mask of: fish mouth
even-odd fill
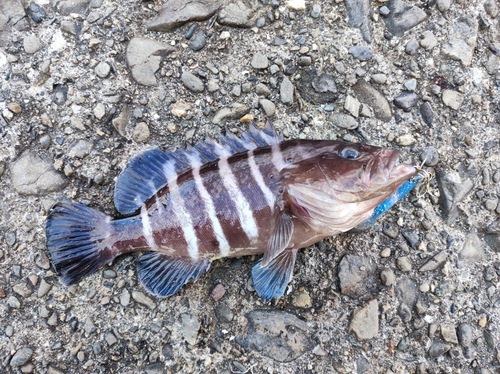
[[[418,171],[415,165],[402,163],[397,165],[397,161],[401,153],[396,150],[382,149],[366,166],[363,175],[363,181],[368,187],[384,186],[401,183],[416,174]]]

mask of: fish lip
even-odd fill
[[[402,164],[394,165],[389,174],[389,180],[391,181],[401,179],[406,180],[418,173],[418,170],[415,164],[410,164],[400,163]]]

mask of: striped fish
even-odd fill
[[[114,197],[116,209],[127,218],[115,219],[79,203],[63,200],[56,203],[49,213],[46,225],[47,245],[53,265],[64,286],[74,284],[120,255],[131,252],[146,252],[137,260],[138,276],[143,286],[154,295],[165,297],[175,293],[190,280],[196,281],[215,259],[257,254],[264,254],[252,269],[254,288],[265,299],[282,296],[292,276],[297,250],[327,237],[358,227],[371,225],[374,219],[403,197],[418,182],[415,165],[395,164],[400,152],[362,144],[354,144],[337,141],[301,140],[283,141],[268,120],[263,130],[251,124],[248,131],[241,131],[241,139],[229,132],[217,142],[211,139],[175,152],[165,152],[157,148],[141,153],[130,161],[117,180]]]

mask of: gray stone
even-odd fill
[[[448,11],[451,5],[451,0],[437,0],[436,3],[436,5],[438,9],[440,12],[444,12]]]
[[[32,291],[31,289],[25,281],[21,281],[23,282],[18,283],[13,286],[13,291],[19,295],[25,298],[29,297],[32,293]]]
[[[378,335],[379,326],[378,311],[378,301],[374,298],[361,308],[354,311],[353,316],[351,320],[349,328],[349,332],[354,332],[356,336],[359,341],[366,340],[374,338]]]
[[[309,331],[306,323],[292,314],[281,310],[261,310],[253,310],[245,315],[248,321],[248,325],[243,336],[236,336],[236,342],[244,348],[253,350],[263,355],[279,362],[289,362],[294,360],[313,347],[313,343],[311,339],[313,335],[311,331]]]
[[[490,55],[486,63],[485,62],[485,67],[488,73],[488,74],[493,75],[500,73],[500,56],[498,56],[494,54],[490,54]]]
[[[345,101],[344,105],[344,109],[348,111],[351,115],[357,118],[359,115],[361,104],[358,100],[350,95],[347,95]]]
[[[360,29],[363,38],[366,42],[371,43],[370,20],[371,9],[369,0],[345,0],[345,4],[347,11],[349,26],[351,27]]]
[[[424,162],[424,165],[429,166],[436,166],[439,161],[439,156],[436,149],[434,147],[430,146],[426,146],[422,151],[419,156],[420,161]]]
[[[168,32],[172,31],[188,22],[208,20],[219,8],[221,4],[215,0],[210,0],[187,2],[184,0],[167,0],[163,6],[161,12],[157,17],[147,22],[146,26],[148,30],[153,31]]]
[[[499,9],[498,4],[496,1],[497,0],[488,0],[484,2],[484,5],[483,5],[486,12],[490,17],[495,18],[497,17],[499,13]]]
[[[262,108],[266,116],[271,117],[273,117],[275,114],[276,109],[275,104],[271,101],[267,99],[262,99],[258,101],[261,108]]]
[[[457,335],[459,342],[462,347],[468,347],[471,345],[473,337],[473,328],[470,324],[466,323],[463,323],[458,326],[457,331]]]
[[[395,290],[395,294],[400,303],[406,305],[411,308],[414,306],[417,298],[417,286],[414,280],[407,278],[402,278],[396,283]]]
[[[351,54],[357,59],[361,61],[366,61],[370,60],[373,56],[373,54],[371,50],[368,46],[353,46],[349,48],[349,53]]]
[[[440,197],[439,201],[443,212],[442,216],[446,223],[449,225],[457,219],[458,213],[457,204],[465,198],[473,188],[473,183],[470,179],[462,180],[458,172],[454,171],[436,170],[436,180],[440,193]]]
[[[384,18],[385,23],[388,31],[392,34],[400,37],[404,35],[404,33],[424,21],[427,17],[426,13],[423,10],[416,6],[410,5],[401,0],[389,0],[387,5],[390,10],[390,12],[388,16]]]
[[[453,59],[458,60],[462,63],[463,66],[467,66],[471,64],[474,51],[477,44],[477,40],[478,24],[476,20],[472,18],[461,17],[453,23],[454,28],[454,32],[448,37],[447,41],[443,44],[442,49],[443,54]]]
[[[93,333],[97,330],[91,318],[90,317],[86,317],[84,321],[83,329],[85,333],[87,336]]]
[[[18,309],[21,307],[21,304],[19,300],[14,296],[9,296],[9,298],[7,300],[7,305],[11,307],[11,308]]]
[[[37,155],[26,150],[11,166],[12,187],[20,194],[27,195],[36,195],[43,196],[51,192],[58,191],[64,188],[67,182],[63,176],[54,169],[52,163],[43,160]]]
[[[36,23],[40,23],[46,16],[46,13],[44,9],[38,4],[33,1],[32,0],[29,4],[28,10],[30,18]]]
[[[417,83],[416,79],[413,78],[408,80],[404,83],[405,88],[410,91],[415,91]]]
[[[246,105],[238,103],[234,103],[229,107],[223,108],[218,111],[213,118],[212,121],[215,124],[220,125],[224,123],[229,120],[238,119],[247,114],[249,109]]]
[[[194,92],[203,92],[204,88],[204,84],[202,80],[189,71],[184,71],[181,76],[181,80],[185,87]]]
[[[376,89],[368,83],[363,79],[359,79],[352,87],[352,89],[356,95],[357,99],[362,103],[367,105],[372,108],[373,111],[376,118],[382,121],[387,122],[392,119],[392,111],[390,107],[389,103],[385,97]]]
[[[94,70],[96,74],[97,75],[102,78],[106,78],[109,74],[111,69],[109,64],[101,61],[94,69]]]
[[[267,97],[271,95],[271,91],[270,90],[265,84],[261,83],[258,83],[255,89],[256,94],[259,95]]]
[[[318,18],[321,12],[321,5],[319,4],[313,4],[313,6],[310,14],[312,18]]]
[[[418,103],[418,97],[416,93],[411,91],[405,91],[400,94],[396,97],[395,97],[393,102],[397,107],[402,109],[406,112],[407,112],[411,111],[414,106]]]
[[[376,285],[376,280],[375,273],[376,269],[375,265],[371,259],[367,257],[356,256],[352,255],[346,255],[341,261],[339,265],[339,272],[338,276],[340,281],[341,293],[355,298],[360,297],[368,298],[373,289]]]
[[[117,341],[118,341],[116,337],[112,332],[109,332],[105,334],[105,339],[109,347],[117,343]]]
[[[430,103],[426,101],[420,107],[419,111],[423,121],[426,124],[430,127],[434,124],[435,114]]]
[[[449,89],[447,89],[442,92],[442,100],[445,105],[455,110],[458,110],[461,106],[464,100],[464,95],[461,93],[457,91]]]
[[[52,287],[53,286],[49,283],[44,280],[46,279],[42,279],[39,286],[37,294],[38,299],[39,298],[43,297],[49,293]]]
[[[319,73],[314,69],[305,69],[301,71],[300,77],[297,83],[297,88],[303,100],[315,104],[325,104],[334,102],[338,97],[338,92],[333,75],[328,73]]]
[[[16,242],[16,233],[12,231],[8,231],[5,235],[5,242],[8,244],[6,245],[13,246]]]
[[[129,291],[125,288],[124,287],[120,296],[120,304],[125,307],[130,304],[130,295]]]
[[[157,362],[157,363],[150,364],[143,367],[143,371],[147,374],[162,374],[166,372],[165,369],[165,364],[161,362]]]
[[[445,343],[441,341],[433,341],[429,349],[428,353],[430,357],[435,358],[436,358],[443,355],[443,354],[447,352],[451,349],[451,345]]]
[[[481,241],[475,233],[469,233],[467,236],[463,247],[459,254],[459,259],[472,262],[476,262],[481,260],[484,258],[485,254],[484,250],[483,250]]]
[[[23,43],[23,47],[26,53],[31,54],[33,54],[37,52],[42,46],[42,44],[39,38],[34,35],[29,35],[24,38]]]
[[[395,275],[392,269],[388,268],[385,269],[380,272],[380,277],[383,284],[388,287],[392,286],[395,282]]]
[[[69,20],[62,20],[60,25],[61,29],[61,30],[74,36],[77,36],[80,32],[81,27],[79,23]]]
[[[148,125],[144,122],[139,122],[134,128],[132,135],[132,139],[137,143],[144,143],[148,141],[150,137],[150,131]]]
[[[281,102],[286,105],[290,105],[293,104],[294,91],[294,87],[291,81],[285,76],[282,81],[280,85],[280,94]]]
[[[253,57],[251,61],[251,66],[255,69],[261,70],[266,69],[267,69],[269,63],[266,55],[262,53],[258,52],[253,56]]]
[[[200,322],[196,316],[189,314],[185,313],[180,316],[180,322],[174,326],[178,332],[184,339],[188,344],[195,345],[197,341],[198,332],[201,326]]]
[[[253,19],[255,18],[258,5],[257,3],[245,3],[242,1],[238,0],[234,2],[230,2],[223,6],[219,13],[218,18],[218,23],[225,26],[236,27],[252,27],[254,23]]]
[[[26,19],[26,16],[22,0],[2,0],[0,3],[0,47],[6,46],[10,38],[11,34],[11,30],[14,29],[21,31],[29,29],[29,25]]]
[[[99,103],[94,107],[93,112],[95,117],[100,120],[101,119],[105,116],[106,112],[106,107],[103,103]]]
[[[435,255],[419,268],[419,271],[422,272],[431,271],[435,270],[441,266],[446,260],[448,255],[446,251],[444,250]]]
[[[441,324],[440,326],[441,330],[441,334],[444,340],[445,341],[449,343],[458,344],[458,340],[456,330],[454,324],[450,323],[446,323],[448,324]]]
[[[16,351],[16,352],[10,361],[10,366],[14,368],[16,368],[26,364],[33,354],[33,349],[32,349],[28,347],[24,347]]]
[[[348,129],[355,129],[358,127],[358,123],[355,118],[349,115],[342,113],[336,113],[331,116],[330,120],[331,120],[332,124],[338,127]]]
[[[191,50],[196,51],[198,51],[205,47],[207,40],[204,31],[200,30],[199,30],[190,41],[189,45],[188,46]]]
[[[218,321],[222,323],[228,323],[232,321],[234,317],[234,315],[230,308],[224,303],[218,303],[215,307],[214,309],[215,315]]]
[[[132,76],[137,83],[149,86],[157,85],[155,73],[159,68],[162,57],[174,51],[173,47],[157,41],[141,37],[134,37],[129,43],[127,47],[126,56],[127,63],[131,71]]]
[[[405,52],[410,55],[415,55],[418,50],[420,45],[419,45],[418,41],[414,38],[413,38],[409,40],[405,47]]]
[[[67,154],[70,157],[83,158],[90,154],[91,151],[93,147],[93,143],[90,142],[85,140],[79,139],[81,140],[76,140],[68,147]]]
[[[118,116],[112,120],[112,124],[113,126],[122,137],[126,137],[126,133],[125,129],[129,121],[128,120],[128,106],[124,105]]]
[[[143,293],[139,291],[133,291],[132,294],[132,298],[137,302],[147,307],[152,310],[156,309],[156,305],[152,299],[148,297]]]
[[[399,257],[396,261],[397,266],[399,270],[403,272],[407,272],[411,271],[412,267],[411,263],[408,257],[406,256],[402,256],[404,257]]]
[[[82,15],[86,13],[91,0],[50,0],[51,5],[62,15],[68,16],[73,13],[82,14]]]

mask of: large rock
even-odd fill
[[[339,265],[339,276],[341,291],[341,293],[354,298],[369,298],[371,294],[376,292],[375,288],[377,284],[376,277],[376,267],[373,261],[368,257],[366,257],[351,255],[344,256]]]
[[[356,336],[359,341],[371,339],[377,336],[379,331],[378,308],[378,301],[375,299],[373,299],[364,306],[356,310],[353,315],[349,328],[349,332],[354,332]]]
[[[411,29],[420,23],[424,21],[427,17],[426,13],[423,10],[416,6],[410,5],[401,0],[390,0],[387,5],[390,10],[389,15],[385,18],[384,18],[387,29],[391,34],[398,36],[403,36],[405,32]]]
[[[163,7],[159,15],[155,18],[147,22],[146,26],[148,30],[152,31],[169,32],[174,30],[188,22],[205,20],[211,17],[219,9],[221,5],[219,1],[213,0],[191,1],[187,0],[168,0]]]
[[[136,37],[130,41],[127,47],[126,55],[127,63],[131,71],[133,78],[139,83],[148,86],[153,86],[157,85],[155,73],[159,68],[162,57],[174,51],[174,48],[170,46],[160,42],[146,38]]]
[[[13,28],[20,31],[28,29],[29,25],[26,18],[26,14],[24,9],[23,4],[20,0],[0,0],[0,48],[6,45],[8,41],[11,29]]]
[[[68,16],[73,13],[81,14],[85,14],[88,9],[91,0],[51,0],[51,4],[59,13],[63,15]]]
[[[474,51],[477,44],[478,22],[472,18],[461,17],[454,24],[454,33],[451,34],[442,48],[443,53],[453,59],[458,60],[462,63],[463,66],[467,66],[471,64]]]
[[[28,195],[38,195],[42,196],[54,191],[58,191],[65,187],[66,181],[64,177],[54,169],[52,163],[41,159],[37,154],[26,151],[11,165],[12,186],[19,194]]]
[[[315,104],[326,104],[335,102],[339,95],[333,74],[327,73],[318,73],[315,69],[303,70],[297,84],[297,88],[302,98],[306,101]]]
[[[239,1],[235,1],[223,6],[219,13],[218,18],[218,23],[222,25],[233,27],[249,27],[253,26],[254,22],[253,21],[256,16],[257,10],[259,6],[258,2],[252,1],[244,2],[240,0]]]
[[[305,352],[312,348],[312,342],[310,338],[312,332],[308,331],[307,324],[293,314],[279,310],[261,310],[253,310],[245,315],[248,321],[248,326],[244,335],[236,338],[236,342],[246,349],[250,349],[258,352],[279,362],[288,362],[294,360]]]
[[[473,183],[470,179],[462,180],[458,172],[452,171],[436,170],[436,179],[440,194],[440,203],[443,212],[442,216],[446,223],[450,224],[454,222],[458,216],[458,209],[457,204],[464,199],[473,188]]]
[[[370,0],[345,0],[345,4],[347,11],[349,26],[360,29],[363,38],[367,43],[371,42],[370,24],[369,17],[371,11],[370,4]]]

